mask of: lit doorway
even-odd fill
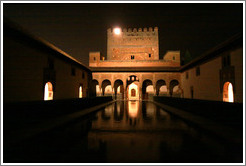
[[[79,98],[82,98],[83,96],[83,90],[82,85],[80,85],[79,90]]]
[[[45,100],[53,100],[53,87],[51,83],[52,82],[48,82],[45,84],[44,99]]]
[[[139,100],[139,94],[138,87],[135,83],[131,83],[128,88],[128,99],[131,100]]]
[[[226,82],[223,87],[223,101],[226,102],[234,102],[234,98],[233,87],[232,83],[228,82]]]

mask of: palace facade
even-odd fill
[[[208,100],[239,102],[243,102],[243,42],[241,33],[235,36],[210,50],[191,62],[183,66],[180,65],[180,50],[167,51],[164,56],[160,59],[159,51],[158,28],[122,29],[108,29],[107,34],[107,57],[102,56],[99,52],[89,52],[89,66],[92,71],[92,81],[91,85],[95,91],[93,92],[98,96],[112,95],[117,99],[139,100],[144,99],[151,99],[153,95],[162,96],[181,97]]]

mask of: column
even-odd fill
[[[113,101],[115,98],[115,94],[114,87],[112,87],[112,95]]]

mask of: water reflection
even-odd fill
[[[138,114],[139,110],[139,101],[128,101],[128,109],[129,117],[134,118],[136,118]]]
[[[136,162],[140,163],[149,162],[153,163],[158,162],[176,162],[201,163],[210,162],[241,162],[241,157],[237,157],[243,152],[230,144],[224,142],[217,138],[207,136],[203,131],[193,128],[183,121],[171,115],[167,112],[150,102],[129,101],[121,102],[119,101],[112,104],[100,111],[88,115],[79,119],[75,122],[48,133],[42,135],[38,135],[36,139],[15,145],[16,149],[5,151],[5,162],[9,161],[14,162],[44,162],[49,163],[54,162],[56,163],[61,162],[74,163],[104,162],[123,163]],[[11,139],[7,139],[11,145]]]
[[[128,101],[123,102],[117,102],[105,108],[105,110],[97,113],[98,119],[93,120],[91,129],[88,134],[88,151],[104,151],[107,155],[107,162],[158,162],[169,159],[163,157],[162,155],[167,155],[166,152],[171,153],[169,152],[175,153],[179,152],[184,143],[184,134],[190,130],[188,126],[182,120],[172,120],[171,115],[160,108],[156,107],[157,106],[150,102]],[[105,119],[105,114],[108,117]]]

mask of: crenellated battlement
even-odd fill
[[[155,28],[151,27],[147,28],[146,27],[144,28],[122,28],[124,29],[120,28],[120,33],[133,33],[144,32],[148,33],[149,32],[158,32],[158,27],[153,27]],[[114,32],[114,28],[112,29],[113,28],[108,28],[108,31],[107,29],[108,34],[113,34]]]

